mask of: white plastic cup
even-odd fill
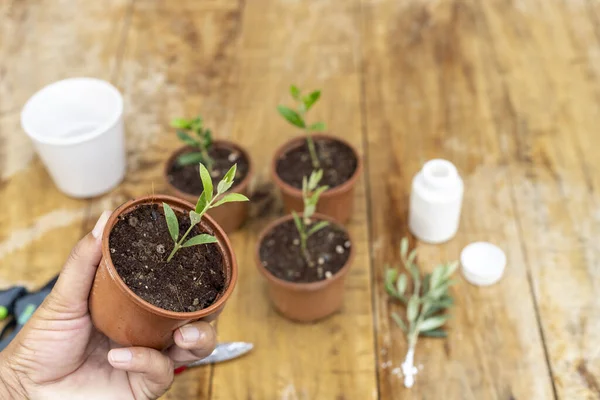
[[[67,195],[78,198],[93,197],[107,192],[120,183],[124,176],[126,167],[123,127],[123,98],[117,89],[108,82],[93,78],[72,78],[53,83],[41,89],[28,100],[21,113],[21,126],[32,140],[37,152],[58,188]]]
[[[452,238],[458,230],[462,205],[464,186],[463,182],[456,168],[451,162],[441,159],[436,159],[426,162],[422,169],[413,179],[410,201],[409,218],[409,229],[416,237],[425,242],[435,244],[446,242]]]

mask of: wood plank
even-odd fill
[[[121,0],[101,2],[74,1],[67,7],[62,2],[51,1],[40,4],[22,1],[2,2],[2,37],[0,41],[0,204],[4,205],[0,217],[0,282],[4,285],[19,283],[34,287],[44,283],[59,271],[72,247],[83,234],[83,221],[88,218],[88,201],[70,199],[58,191],[41,162],[35,155],[30,141],[20,127],[19,112],[27,98],[44,85],[62,78],[84,75],[108,79],[118,57],[119,37],[126,14],[128,2]]]
[[[240,17],[243,4],[237,2],[198,2],[190,1],[174,2],[136,1],[131,11],[130,24],[123,49],[123,56],[119,67],[115,73],[115,82],[124,94],[126,109],[125,115],[128,168],[124,182],[112,192],[93,201],[90,214],[96,214],[107,208],[111,209],[128,199],[153,193],[165,193],[166,187],[162,172],[168,153],[181,145],[169,125],[171,118],[202,114],[208,126],[213,127],[217,137],[224,137],[232,120],[231,106],[233,90],[235,57],[234,50],[241,22]],[[177,378],[165,399],[206,399],[210,397],[212,366],[189,370]]]
[[[506,164],[514,162],[503,154],[503,138],[497,136],[492,113],[503,106],[489,60],[486,41],[473,2],[446,1],[431,3],[416,1],[406,3],[363,1],[364,20],[365,98],[370,183],[369,194],[372,207],[372,234],[378,320],[379,380],[380,398],[553,398],[552,389],[527,274],[526,260],[521,247],[521,237],[509,188],[512,183]],[[436,157],[446,158],[454,161],[465,180],[466,189],[460,232],[451,242],[437,246],[418,244],[421,264],[429,269],[437,262],[458,258],[460,250],[471,241],[489,240],[507,250],[508,266],[503,280],[493,287],[479,288],[469,285],[460,275],[453,291],[456,301],[448,340],[423,339],[417,348],[416,361],[421,368],[416,386],[409,391],[404,389],[398,369],[406,353],[406,344],[400,331],[389,318],[389,312],[398,307],[389,301],[383,288],[382,277],[384,263],[398,260],[398,245],[401,237],[406,235],[408,204],[411,180],[424,161]]]
[[[540,2],[530,2],[522,10],[512,10],[505,21],[499,21],[497,17],[500,3],[482,7],[489,25],[490,38],[496,49],[495,56],[499,65],[507,66],[505,81],[507,99],[514,110],[514,125],[498,120],[498,129],[514,131],[514,137],[508,140],[518,162],[511,170],[515,184],[513,190],[524,239],[524,246],[530,266],[542,324],[558,398],[564,399],[579,398],[594,399],[600,397],[600,356],[597,351],[600,304],[597,297],[600,281],[597,271],[600,252],[596,239],[600,233],[600,202],[598,196],[600,184],[599,164],[595,150],[598,146],[598,131],[599,79],[597,21],[593,3]]]
[[[316,324],[303,325],[290,322],[279,316],[267,301],[265,283],[253,264],[257,235],[280,210],[280,204],[271,209],[268,217],[252,221],[245,230],[232,235],[240,264],[240,277],[236,291],[219,322],[219,335],[222,340],[248,340],[256,344],[256,349],[251,355],[235,362],[216,366],[212,386],[212,399],[377,399],[373,346],[370,277],[366,226],[367,220],[364,185],[361,181],[356,194],[356,213],[349,226],[357,254],[348,279],[344,308],[342,312]],[[300,2],[285,2],[262,0],[246,3],[239,55],[237,97],[231,137],[249,147],[255,163],[258,184],[270,182],[269,163],[277,146],[297,134],[276,114],[276,104],[289,102],[288,87],[293,82],[306,89],[323,88],[323,97],[314,109],[313,119],[326,121],[332,132],[344,137],[362,149],[358,57],[358,26],[354,3]]]

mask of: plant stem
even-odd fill
[[[414,366],[414,355],[418,334],[418,330],[416,333],[412,333],[409,337],[408,346],[408,350],[404,361],[401,365],[402,372],[404,377],[404,387],[411,388],[414,384],[415,380],[415,376],[419,370]]]
[[[176,242],[172,251],[167,259],[167,262],[170,262],[172,258],[173,258],[175,254],[182,246],[181,246],[183,242],[190,232],[195,225],[191,225],[182,237],[177,243]]]
[[[309,151],[312,160],[312,164],[314,169],[320,169],[320,164],[316,150],[314,142],[310,133],[307,129],[306,131],[306,138]]]
[[[305,233],[306,232],[301,232],[300,235],[300,244],[303,256],[309,267],[310,267],[314,266],[307,248],[307,237]]]

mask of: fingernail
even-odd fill
[[[132,360],[132,354],[130,350],[126,349],[114,349],[109,352],[109,356],[111,360],[112,361],[116,363],[126,363]]]
[[[191,325],[187,325],[180,328],[180,331],[183,338],[184,342],[190,343],[194,343],[198,341],[200,337],[200,331],[195,327]]]
[[[99,218],[94,227],[92,231],[92,233],[93,237],[97,239],[101,237],[103,231],[107,221],[111,214],[111,212],[109,211],[104,211]]]

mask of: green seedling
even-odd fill
[[[450,279],[458,267],[458,261],[439,265],[435,267],[432,273],[428,273],[422,276],[415,261],[417,255],[416,250],[409,251],[408,238],[402,238],[400,249],[401,260],[408,274],[399,272],[396,268],[386,267],[385,280],[385,289],[391,297],[401,302],[406,308],[406,315],[404,319],[396,313],[392,313],[391,317],[407,336],[408,352],[402,366],[402,371],[405,379],[404,383],[406,387],[411,387],[414,383],[414,376],[416,372],[414,365],[414,353],[417,341],[419,336],[436,337],[446,337],[447,333],[442,328],[450,317],[446,312],[453,304],[453,299],[449,293],[449,288],[454,282]],[[412,281],[412,293],[407,293],[409,282],[409,276]]]
[[[306,121],[306,114],[318,100],[321,94],[321,90],[316,90],[305,96],[302,95],[300,89],[293,84],[290,88],[291,97],[299,104],[295,110],[291,108],[281,105],[278,106],[278,111],[289,123],[304,130],[313,167],[315,170],[320,168],[320,163],[312,136],[312,131],[321,131],[325,130],[325,124],[322,122],[317,122],[309,125]]]
[[[213,159],[209,156],[209,151],[212,145],[212,134],[210,130],[204,128],[202,118],[200,115],[193,119],[187,119],[179,118],[175,119],[171,122],[171,126],[177,129],[177,135],[180,140],[187,145],[198,149],[198,151],[191,152],[180,155],[177,160],[178,164],[182,166],[201,163],[205,164],[208,170],[211,171],[214,163]]]
[[[303,256],[310,267],[315,266],[307,248],[307,241],[310,236],[329,225],[328,221],[320,221],[313,225],[311,219],[315,212],[318,201],[322,193],[328,189],[328,186],[318,186],[323,174],[322,170],[312,172],[309,178],[303,177],[302,192],[304,206],[303,211],[302,218],[294,211],[291,212],[300,237],[300,244]]]
[[[236,173],[237,164],[234,164],[218,184],[217,189],[217,194],[213,196],[213,183],[207,168],[202,164],[200,164],[200,176],[203,186],[203,191],[198,200],[195,209],[189,212],[190,221],[191,223],[189,229],[179,238],[180,229],[178,220],[172,208],[168,204],[163,203],[164,212],[168,228],[170,235],[174,242],[174,247],[167,259],[168,263],[180,248],[218,242],[214,236],[207,234],[201,234],[186,240],[193,227],[200,222],[202,217],[208,210],[229,202],[249,201],[247,197],[241,194],[236,193],[224,194],[230,189],[233,184]]]

